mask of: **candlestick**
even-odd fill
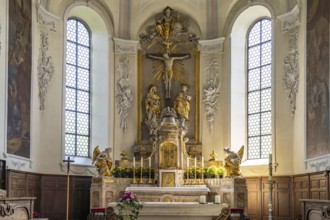
[[[135,174],[136,168],[135,170],[136,166],[135,161],[135,157],[133,157],[133,179],[132,183],[135,184],[137,183]]]
[[[187,163],[186,161],[187,165],[187,168],[186,171],[187,169],[186,174],[186,185],[190,184],[189,183],[189,158],[188,155],[186,159]]]
[[[195,157],[194,163],[195,167],[193,168],[195,168],[194,172],[195,170],[195,174],[194,183],[196,186],[197,182],[197,158]]]
[[[269,180],[272,180],[272,154],[269,154]]]
[[[143,171],[143,157],[141,157],[141,164],[140,175],[140,179],[139,183],[142,184],[143,184],[143,178],[142,180],[143,176],[143,173],[142,175]]]
[[[149,159],[149,177],[148,184],[152,184],[151,173],[151,156],[147,159]]]
[[[202,157],[202,167],[201,171],[202,179],[202,183],[200,184],[204,185],[205,184],[204,179],[204,157]]]

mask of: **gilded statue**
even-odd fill
[[[110,155],[112,148],[107,148],[103,151],[101,152],[99,148],[99,146],[96,146],[93,152],[93,159],[92,164],[96,163],[95,164],[99,176],[109,176],[111,175],[112,159]]]
[[[147,55],[148,58],[152,58],[154,59],[163,61],[163,63],[165,67],[163,70],[163,77],[162,77],[165,85],[165,89],[166,93],[165,96],[168,100],[170,97],[170,95],[172,83],[171,81],[174,75],[173,66],[175,60],[181,60],[185,59],[190,58],[190,55],[188,54],[181,56],[169,56],[169,54],[168,53],[164,53],[162,56],[158,56],[150,54]],[[175,77],[179,78],[179,76],[177,76]],[[155,75],[157,75],[156,79],[158,76],[158,74]]]
[[[167,40],[171,37],[173,29],[173,26],[175,22],[175,17],[171,15],[172,10],[170,7],[166,7],[163,11],[163,16],[161,19],[157,20],[156,28],[156,32],[162,37],[166,40]]]
[[[159,95],[157,93],[157,87],[153,85],[153,86],[150,87],[149,92],[145,100],[146,116],[146,123],[150,123],[153,121],[151,120],[158,119],[160,116],[160,109],[161,111],[160,99]]]
[[[227,177],[239,177],[241,176],[241,172],[240,167],[241,161],[243,157],[244,151],[244,144],[237,153],[234,152],[229,149],[228,147],[224,149],[224,151],[226,154],[226,156],[224,160],[225,162],[224,166],[226,170],[226,173]]]
[[[174,109],[178,115],[185,119],[185,120],[189,120],[190,103],[191,97],[187,92],[188,88],[187,85],[183,84],[182,86],[182,90],[181,91],[175,100],[174,105]]]

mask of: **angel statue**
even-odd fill
[[[225,162],[224,166],[226,170],[226,177],[242,177],[240,167],[241,161],[243,157],[244,151],[244,145],[242,145],[242,146],[238,152],[236,153],[230,150],[228,147],[224,148],[224,152],[227,154],[224,160]]]
[[[95,164],[99,176],[109,176],[111,175],[112,159],[110,155],[112,148],[107,148],[103,151],[101,152],[99,148],[99,146],[96,146],[93,152],[93,159],[92,164],[96,163]]]

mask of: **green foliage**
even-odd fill
[[[212,166],[203,168],[203,175],[205,179],[208,178],[222,178],[225,174],[225,168],[221,166],[222,167],[218,167],[213,165]],[[190,179],[194,179],[195,177],[195,167],[190,167],[189,169],[185,169],[184,176],[185,180],[187,177],[187,172],[188,170],[189,178]],[[196,168],[196,177],[197,179],[201,179],[202,177],[202,168]]]
[[[113,168],[111,172],[111,175],[116,178],[133,178],[133,168],[121,167],[122,166],[117,166]],[[142,174],[143,178],[149,178],[149,168],[143,168],[142,170]],[[141,173],[141,167],[137,167],[135,170],[136,179],[137,178],[139,178]],[[151,178],[154,178],[154,169],[151,169]]]

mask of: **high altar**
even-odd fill
[[[91,207],[106,207],[109,203],[117,201],[124,191],[130,191],[136,194],[141,201],[146,202],[220,203],[220,196],[232,207],[246,209],[247,199],[245,179],[240,177],[220,179],[204,179],[203,173],[204,167],[209,165],[202,155],[202,145],[199,133],[200,110],[199,63],[200,56],[198,46],[198,39],[196,34],[189,32],[189,17],[175,11],[167,6],[163,11],[156,15],[154,23],[146,27],[146,31],[140,34],[139,68],[138,85],[138,139],[132,149],[134,157],[130,160],[124,152],[122,159],[115,166],[129,167],[133,173],[133,178],[97,177],[93,178],[91,189]],[[212,102],[217,95],[218,91],[216,87],[210,87],[204,98],[203,102]],[[197,167],[202,171],[201,178],[197,178]],[[119,82],[120,88],[126,88],[123,80]],[[188,172],[190,168],[194,168],[192,176]],[[209,84],[216,85],[216,79]],[[126,91],[120,94],[123,98]]]

